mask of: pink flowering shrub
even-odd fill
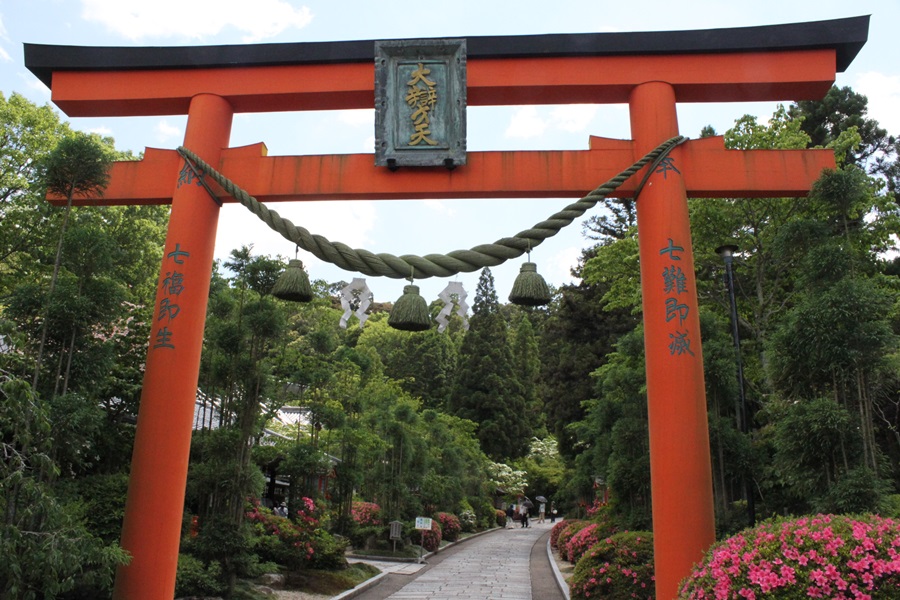
[[[557,547],[559,550],[562,557],[567,560],[567,546],[569,539],[585,527],[588,523],[582,520],[574,520],[570,521],[565,521],[557,537]]]
[[[852,516],[830,515],[768,521],[753,529],[742,532],[713,546],[703,561],[683,583],[679,599],[759,599],[774,600],[804,598],[856,599],[871,600],[900,598],[900,522],[874,515]]]
[[[550,543],[552,548],[558,548],[558,539],[562,530],[571,523],[567,521],[560,521],[552,526],[550,536]]]
[[[589,518],[594,517],[599,511],[603,511],[607,509],[608,505],[602,502],[599,498],[595,498],[591,506],[586,508],[586,513]]]
[[[440,512],[435,515],[435,519],[441,524],[442,537],[449,542],[453,542],[458,541],[461,528],[461,523],[458,517],[453,514],[444,512]]]
[[[570,537],[565,547],[565,559],[572,563],[576,564],[581,557],[592,547],[600,541],[597,533],[598,525],[595,523],[590,523]]]
[[[418,531],[423,548],[429,552],[434,552],[439,549],[442,538],[442,531],[438,519],[432,519],[432,523],[431,530],[420,530]]]
[[[495,522],[497,526],[501,527],[505,527],[507,522],[507,517],[505,511],[496,508],[495,513]]]
[[[262,560],[269,560],[293,568],[298,568],[313,563],[318,544],[327,543],[327,534],[323,531],[319,531],[320,525],[316,512],[317,508],[311,499],[304,497],[301,501],[301,507],[297,512],[293,519],[276,515],[270,510],[259,505],[258,501],[252,501],[247,510],[245,515],[256,536],[256,549]]]
[[[357,526],[381,525],[381,509],[379,505],[375,503],[356,501],[351,504],[351,517]]]
[[[608,506],[601,504],[596,504],[595,510],[589,512],[591,519],[578,531],[569,538],[561,553],[564,558],[574,564],[593,546],[600,540],[614,535],[618,530]]]
[[[651,532],[623,532],[603,539],[588,550],[577,563],[570,585],[571,600],[583,600],[591,598],[601,598],[605,600],[638,599],[654,600],[655,590],[653,563],[653,538]]]

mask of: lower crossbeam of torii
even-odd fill
[[[264,145],[228,148],[233,115],[246,112],[373,108],[373,41],[160,48],[101,48],[25,44],[26,66],[51,88],[54,103],[70,117],[188,114],[184,146],[263,202],[322,199],[495,198],[580,197],[666,140],[678,135],[677,102],[799,101],[821,99],[867,40],[868,16],[798,24],[697,31],[484,37],[467,38],[466,102],[470,105],[621,103],[629,106],[632,140],[591,139],[588,151],[468,153],[464,166],[391,169],[374,165],[373,155],[267,157]],[[687,197],[804,196],[823,169],[835,166],[830,150],[726,151],[721,138],[707,138],[680,145],[649,175],[637,204],[649,407],[652,507],[657,598],[675,598],[678,584],[714,541],[714,516],[702,355]],[[114,598],[132,600],[173,597],[193,415],[219,206],[204,189],[178,178],[185,164],[175,150],[148,150],[141,161],[115,164],[104,197],[81,199],[90,204],[173,204],[155,303],[159,319],[150,338],[121,543],[133,559],[117,573]],[[639,173],[617,190],[617,197],[632,197],[644,173]],[[165,310],[177,301],[178,311]]]

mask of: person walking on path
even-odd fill
[[[539,517],[538,522],[540,523],[544,523],[545,521],[546,502],[541,502],[539,506]]]
[[[379,584],[355,596],[356,600],[485,600],[502,598],[506,600],[565,600],[558,587],[547,554],[546,546],[550,531],[549,524],[509,533],[492,531],[455,545],[427,559],[428,564],[409,579],[409,575],[391,574]]]
[[[506,528],[510,529],[514,528],[514,520],[515,510],[513,504],[508,504],[506,510],[506,517],[507,515],[506,524]]]

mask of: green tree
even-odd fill
[[[39,175],[41,161],[70,130],[49,104],[37,106],[15,92],[6,98],[0,93],[0,299],[18,279],[14,275],[21,261],[28,263],[28,250],[42,243],[48,233],[44,230],[50,217],[51,208],[43,199],[43,188]]]
[[[0,504],[3,508],[0,523],[0,551],[5,558],[0,563],[0,598],[12,600],[41,597],[52,598],[77,589],[91,597],[108,595],[116,566],[127,563],[127,554],[115,544],[107,544],[87,530],[82,506],[61,496],[55,486],[58,476],[71,466],[61,455],[62,451],[76,452],[80,449],[65,446],[75,440],[59,429],[75,416],[69,413],[56,420],[23,379],[14,377],[0,368],[0,451],[5,458],[0,463]]]
[[[506,321],[501,317],[492,275],[486,267],[480,276],[473,306],[473,315],[461,346],[457,379],[451,402],[453,413],[478,424],[477,436],[486,455],[496,460],[519,457],[525,454],[532,430],[532,424],[528,422],[522,386],[514,372]]]
[[[368,321],[358,340],[358,347],[372,349],[380,358],[386,376],[399,382],[403,389],[415,397],[421,398],[424,407],[446,410],[453,382],[457,353],[453,338],[432,328],[423,332],[409,332],[396,330],[388,326],[385,319],[374,318]]]
[[[62,260],[63,245],[74,197],[94,195],[102,192],[108,183],[109,178],[108,171],[113,158],[111,148],[103,144],[98,136],[76,133],[62,139],[53,151],[44,158],[42,166],[43,176],[47,192],[66,197],[66,208],[59,232],[56,252],[47,296],[52,298],[54,293]],[[35,365],[33,380],[33,386],[37,389],[47,335],[47,312],[45,311]],[[72,344],[74,344],[75,330],[72,334]]]
[[[511,340],[513,370],[518,377],[523,389],[526,417],[536,432],[542,432],[546,430],[546,420],[542,405],[542,393],[540,376],[541,368],[538,339],[528,315],[524,314],[520,318]]]
[[[584,402],[594,397],[594,385],[590,374],[606,362],[606,356],[613,351],[617,338],[634,328],[639,319],[632,314],[632,307],[612,308],[610,301],[613,286],[620,280],[615,273],[598,268],[588,275],[587,265],[595,264],[593,259],[609,252],[616,252],[621,245],[629,246],[627,241],[609,242],[584,253],[572,274],[584,278],[580,284],[562,286],[550,306],[550,313],[540,332],[541,345],[541,378],[549,428],[558,441],[561,453],[570,460],[578,453],[578,441],[568,426],[584,417]],[[636,245],[633,249],[636,262]]]

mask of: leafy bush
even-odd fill
[[[348,565],[345,557],[346,541],[342,539],[339,539],[322,529],[317,529],[312,535],[311,543],[314,549],[314,553],[308,560],[310,567],[316,569],[332,570],[343,569]]]
[[[301,507],[291,519],[273,514],[269,509],[253,503],[246,514],[247,520],[252,526],[255,537],[255,549],[261,560],[275,562],[293,569],[318,565],[343,566],[343,547],[329,534],[319,527],[319,521],[316,515],[317,508],[310,498],[301,498]]]
[[[566,549],[569,539],[577,533],[587,525],[587,522],[582,520],[565,521],[557,537],[557,546],[563,558],[567,559],[567,553]]]
[[[582,600],[590,598],[602,598],[609,600],[640,598],[651,600],[656,597],[653,571],[653,540],[651,532],[623,532],[604,539],[588,550],[577,563],[571,584],[571,599]]]
[[[226,586],[222,582],[222,570],[220,562],[212,561],[206,566],[202,560],[186,554],[179,554],[177,567],[175,597],[200,596],[218,596],[226,593]]]
[[[581,557],[592,547],[600,541],[597,531],[598,527],[597,523],[590,523],[571,536],[565,546],[565,559],[572,563],[576,564]]]
[[[434,552],[439,549],[442,538],[442,531],[437,519],[432,520],[431,530],[420,530],[422,547],[429,552]]]
[[[461,524],[459,518],[455,515],[444,512],[440,512],[435,515],[436,520],[441,524],[442,537],[449,542],[453,542],[458,541],[461,528]]]
[[[550,539],[550,543],[552,548],[558,548],[558,539],[563,529],[567,527],[571,522],[567,521],[559,521],[551,527]]]
[[[566,545],[562,547],[561,554],[570,562],[577,563],[580,557],[599,541],[615,534],[618,530],[611,511],[608,505],[595,502],[594,506],[587,511],[590,516],[589,524],[570,537]]]
[[[900,522],[874,515],[850,516],[819,515],[811,517],[770,520],[716,544],[682,585],[679,598],[688,599],[711,598],[764,598],[771,600],[806,598],[865,598],[874,600],[900,597]]]
[[[382,524],[381,517],[381,509],[379,505],[375,503],[368,502],[354,501],[351,507],[351,516],[354,523],[359,526],[379,526]]]
[[[507,517],[505,511],[498,509],[495,512],[495,521],[497,526],[502,527],[506,527]]]

